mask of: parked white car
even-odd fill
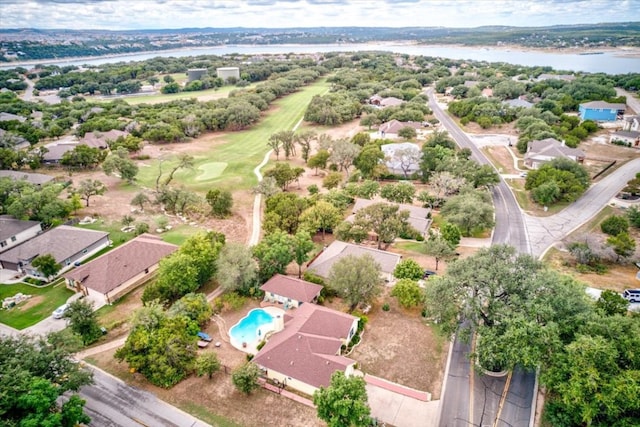
[[[55,309],[57,310],[53,311],[52,315],[54,319],[59,319],[63,317],[66,311],[69,307],[69,304],[65,304]]]

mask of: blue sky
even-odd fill
[[[459,27],[474,27],[488,25],[541,26],[561,24],[638,21],[640,0],[380,0],[0,0],[0,28],[17,28],[24,27],[80,29],[110,29],[114,30],[201,27],[266,27],[271,28],[336,26],[391,27],[424,26]]]

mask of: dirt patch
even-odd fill
[[[406,386],[432,393],[433,399],[439,399],[448,347],[445,339],[436,335],[434,330],[425,324],[419,310],[407,310],[400,307],[395,298],[389,296],[390,289],[385,287],[385,293],[372,307],[368,315],[369,321],[365,329],[361,342],[350,356],[357,361],[362,371]],[[390,311],[383,311],[381,307],[386,302],[390,307]]]
[[[509,148],[504,146],[488,146],[483,148],[483,149],[499,172],[499,173],[504,174],[518,174],[519,172],[514,166],[514,161],[512,156],[509,151]]]
[[[23,303],[14,308],[14,310],[20,311],[27,310],[32,307],[38,305],[44,300],[44,296],[40,295],[35,295],[37,296],[32,296],[27,300]]]

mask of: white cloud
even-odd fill
[[[489,25],[534,26],[562,24],[629,21],[638,8],[638,2],[629,0],[613,2],[609,0],[534,0],[528,1],[506,0],[267,0],[39,0],[2,0],[0,7],[0,28],[36,27],[44,28],[105,29],[145,29],[199,27],[300,27],[371,26],[392,27],[420,26],[473,27]]]

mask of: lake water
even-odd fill
[[[426,46],[402,44],[382,44],[318,45],[245,45],[182,49],[170,51],[163,51],[88,59],[61,61],[42,61],[41,64],[68,65],[98,65],[117,62],[140,61],[156,57],[178,57],[204,55],[223,55],[233,53],[250,54],[320,53],[336,51],[344,52],[355,51],[384,51],[415,55],[494,62],[502,62],[527,66],[549,66],[558,70],[594,73],[601,72],[609,74],[624,74],[632,72],[640,72],[640,57],[616,56],[613,51],[594,55],[582,55],[575,53],[552,53],[536,51],[495,49],[482,47],[462,47],[438,45],[434,46]],[[11,68],[2,65],[2,69]]]

